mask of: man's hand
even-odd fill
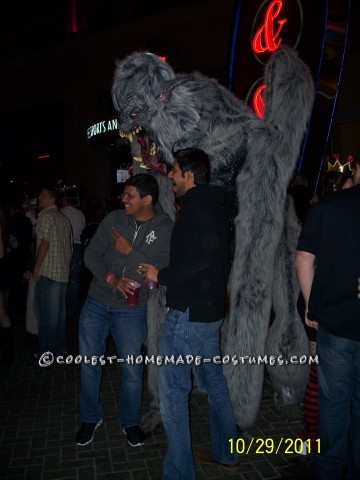
[[[134,283],[135,285],[136,281],[130,278],[126,277],[121,277],[114,275],[113,276],[109,282],[110,287],[114,289],[114,290],[118,290],[124,297],[125,299],[128,298],[128,295],[133,295],[134,293],[135,288]]]
[[[318,323],[317,321],[313,321],[308,318],[308,309],[306,306],[305,317],[305,321],[306,325],[317,330],[318,330]]]
[[[31,271],[27,270],[23,273],[23,278],[25,281],[29,281],[32,276],[32,275]]]
[[[158,272],[161,270],[153,265],[145,263],[140,263],[139,267],[140,267],[142,275],[144,279],[144,280],[148,280],[156,282],[158,282]]]
[[[133,250],[133,248],[131,242],[127,238],[120,234],[120,233],[114,226],[111,231],[114,240],[113,244],[116,249],[121,253],[127,255]]]
[[[32,275],[35,282],[38,282],[40,279],[40,268],[47,254],[49,247],[49,241],[45,240],[46,239],[41,238],[39,246],[37,252],[36,260]]]
[[[38,282],[40,279],[40,268],[36,266],[34,266],[33,273],[32,272],[32,277],[34,281],[34,282]]]

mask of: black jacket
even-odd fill
[[[167,286],[167,306],[183,312],[188,308],[190,313],[189,320],[193,322],[214,322],[224,317],[225,311],[228,276],[230,271],[229,226],[228,218],[222,206],[225,201],[225,190],[220,187],[210,186],[197,186],[187,191],[182,200],[182,207],[174,227],[171,239],[169,266],[160,271],[158,277],[159,283]]]

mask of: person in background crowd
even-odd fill
[[[56,204],[57,198],[57,191],[51,188],[43,188],[38,197],[39,212],[36,230],[37,251],[32,276],[36,283],[34,297],[34,307],[39,329],[38,348],[38,357],[49,350],[56,356],[66,352],[66,313],[65,298],[70,269],[70,262],[72,254],[72,237],[70,223],[66,217],[61,214]]]
[[[11,364],[13,362],[14,358],[13,337],[10,318],[8,312],[6,303],[7,275],[7,268],[5,262],[6,251],[5,236],[5,212],[2,203],[0,203],[0,344],[2,348],[2,356],[1,363],[7,365]]]
[[[61,195],[59,199],[59,205],[61,213],[67,217],[71,225],[73,238],[73,251],[70,266],[70,273],[66,296],[66,312],[68,317],[75,315],[79,310],[79,286],[83,257],[83,251],[81,239],[81,235],[86,226],[86,221],[83,212],[71,205],[69,205],[65,195]]]
[[[304,398],[304,427],[299,436],[303,441],[303,448],[301,454],[306,455],[311,451],[317,451],[318,429],[318,383],[317,366],[314,362],[311,366],[310,376],[306,388]],[[332,162],[326,161],[327,169],[323,176],[321,193],[323,197],[333,192],[337,192],[353,186],[353,162],[346,158],[345,163],[340,163],[340,157]],[[299,315],[304,323],[305,330],[309,341],[309,355],[313,356],[316,355],[317,345],[317,330],[307,325],[305,319],[305,302],[301,292],[297,303]],[[308,442],[309,438],[311,443],[309,448]]]
[[[347,467],[347,480],[360,479],[360,304],[357,294],[357,286],[360,264],[360,184],[354,187],[327,195],[314,206],[303,227],[299,240],[296,258],[296,270],[302,293],[305,300],[305,317],[307,325],[318,330],[317,339],[317,351],[319,358],[318,371],[318,393],[319,415],[318,427],[320,446],[315,465],[318,480],[339,480],[343,478],[343,468]]]
[[[356,157],[355,160],[355,169],[353,173],[353,178],[352,176],[354,186],[358,185],[360,182],[360,157]]]
[[[22,204],[22,207],[25,213],[25,216],[31,221],[33,228],[36,226],[37,221],[37,217],[35,212],[29,200],[25,200]]]
[[[31,221],[26,216],[22,207],[22,203],[20,199],[14,199],[9,202],[9,215],[5,221],[7,252],[6,261],[8,265],[7,272],[7,278],[9,295],[8,302],[10,311],[22,311],[25,306],[26,296],[26,289],[23,280],[23,273],[27,270],[32,254],[33,232],[33,227]]]

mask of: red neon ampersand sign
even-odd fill
[[[278,29],[274,33],[274,23],[280,12],[284,3],[280,0],[274,0],[268,7],[266,11],[264,23],[257,32],[254,37],[252,46],[254,51],[257,53],[262,53],[266,51],[275,51],[280,45],[282,40],[279,36],[284,24],[286,21],[286,19],[277,20]]]

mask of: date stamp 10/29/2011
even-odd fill
[[[287,438],[281,437],[277,439],[267,438],[245,438],[229,439],[230,453],[238,453],[239,455],[258,454],[283,454],[287,455],[294,454],[301,454],[304,450],[306,448],[307,453],[320,453],[320,439],[316,439],[312,443],[310,439],[303,440],[299,438]]]

